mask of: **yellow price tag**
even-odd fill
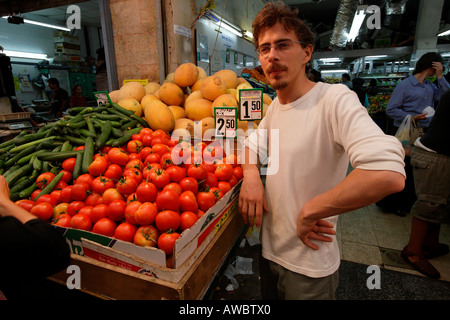
[[[149,83],[148,80],[149,79],[126,79],[124,80],[123,81],[123,85],[124,85],[129,82],[138,82],[145,86],[146,85]]]

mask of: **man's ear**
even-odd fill
[[[303,62],[304,64],[308,63],[311,59],[313,51],[313,46],[310,44],[308,44],[304,49],[304,50],[306,54]]]

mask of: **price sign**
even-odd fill
[[[107,91],[101,91],[99,92],[94,92],[94,96],[95,96],[97,100],[97,104],[100,105],[106,104],[108,103],[112,103]]]
[[[239,101],[240,111],[239,116],[241,121],[249,121],[260,120],[262,119],[263,93],[263,89],[240,89],[239,92]]]
[[[216,137],[231,138],[236,138],[237,122],[237,107],[215,107],[214,110],[215,115],[215,119]]]

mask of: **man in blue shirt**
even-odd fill
[[[441,56],[434,52],[430,52],[423,55],[419,60],[412,75],[398,84],[394,90],[392,95],[388,103],[386,112],[394,121],[395,131],[401,124],[403,120],[408,114],[414,117],[414,119],[419,121],[420,126],[426,130],[431,120],[423,110],[428,106],[435,107],[434,102],[439,100],[442,93],[450,89],[450,85],[443,76],[443,60]],[[425,78],[436,75],[438,87]]]

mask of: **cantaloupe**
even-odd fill
[[[160,84],[157,82],[149,82],[148,84],[144,86],[145,90],[146,90],[146,94],[153,94],[160,88]]]
[[[176,84],[181,87],[187,87],[191,86],[197,81],[198,77],[198,69],[196,65],[188,62],[189,63],[184,63],[182,64],[175,70],[173,79],[175,84]]]
[[[166,82],[160,87],[159,92],[159,97],[161,101],[168,105],[174,105],[181,106],[184,101],[185,96],[184,95],[183,91],[179,86],[174,83],[168,82]]]
[[[191,101],[185,105],[186,117],[192,120],[197,121],[204,119],[202,118],[210,117],[212,116],[211,109],[212,102],[206,99],[197,99],[192,101]]]
[[[185,108],[186,106],[190,101],[198,99],[202,99],[203,97],[203,96],[200,90],[198,90],[196,91],[191,93],[186,99],[184,105]]]
[[[219,96],[226,93],[226,92],[228,88],[224,80],[220,77],[216,75],[215,75],[205,78],[201,86],[201,91],[204,98],[213,101]]]
[[[172,131],[174,127],[175,123],[174,117],[172,112],[165,103],[159,100],[154,100],[149,103],[146,109],[146,113],[145,118],[151,129],[156,130],[160,129],[168,133]]]
[[[236,100],[239,101],[239,91],[243,89],[253,89],[253,87],[249,84],[251,83],[245,82],[240,84],[239,84],[236,89]]]
[[[201,67],[197,66],[198,72],[198,79],[203,79],[207,77],[207,74],[205,70]]]
[[[175,121],[180,118],[186,118],[186,114],[185,109],[179,106],[168,106],[169,108],[172,112],[174,116],[174,119]]]
[[[269,105],[272,103],[272,99],[267,93],[263,93],[263,103]]]
[[[143,112],[142,108],[140,104],[136,99],[132,98],[124,98],[126,99],[119,100],[118,105],[125,109],[130,110],[134,112],[136,116],[142,116]]]
[[[201,89],[201,86],[204,80],[205,79],[198,79],[191,87],[191,93],[192,93]]]
[[[174,131],[178,129],[184,129],[188,131],[192,137],[194,135],[194,131],[195,125],[193,120],[186,118],[180,118],[176,120],[175,119]]]
[[[210,129],[215,129],[215,119],[212,117],[207,117],[200,120],[199,124],[201,124],[202,132],[202,137],[204,137],[206,131]]]
[[[141,101],[141,103],[142,109],[145,115],[145,110],[149,103],[153,100],[160,100],[156,95],[152,94],[147,94],[146,97],[145,95]]]
[[[237,81],[237,85],[244,83],[248,83],[248,82],[245,78],[241,77],[238,77]]]
[[[221,95],[214,100],[211,107],[211,111],[214,116],[214,108],[217,107],[229,106],[232,107],[238,107],[238,103],[235,97],[230,94],[225,94]]]
[[[118,98],[119,90],[116,90],[109,92],[109,94],[108,94],[111,100],[111,102],[117,103],[118,102]]]
[[[129,82],[125,84],[119,89],[117,100],[120,101],[127,98],[132,98],[138,101],[139,103],[146,94],[146,91],[144,87],[141,83],[137,82]]]
[[[223,79],[227,85],[227,86],[229,89],[236,88],[238,84],[237,81],[238,76],[237,75],[235,71],[227,69],[224,69],[217,71],[215,74]]]
[[[168,74],[163,82],[164,83],[169,82],[174,83],[174,72]]]

